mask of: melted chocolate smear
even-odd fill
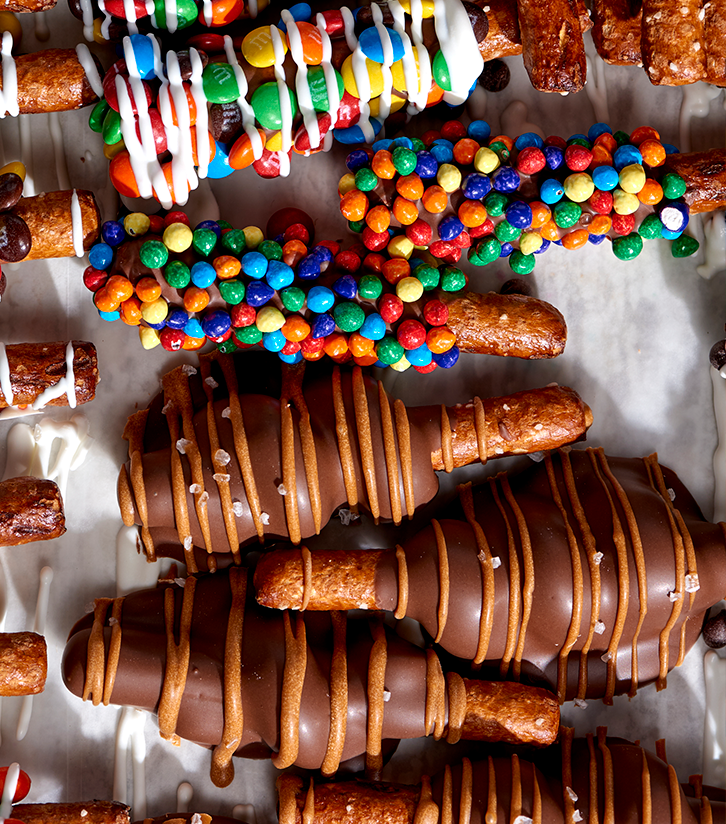
[[[30,251],[32,240],[30,231],[24,220],[18,216],[11,213],[1,213],[0,218],[0,259],[9,262],[18,262],[24,259]]]
[[[719,371],[726,366],[726,340],[720,340],[712,346],[709,356],[711,366],[718,371]]]
[[[479,82],[487,91],[494,92],[499,92],[506,88],[510,81],[510,72],[509,68],[505,62],[499,59],[496,59],[485,62],[483,70],[479,78]]]
[[[488,19],[484,11],[473,3],[464,0],[463,5],[468,14],[470,23],[478,44],[482,43],[488,35],[489,28]]]
[[[704,624],[702,632],[704,641],[709,648],[716,649],[720,649],[726,646],[726,609],[722,609],[718,614],[708,619]]]

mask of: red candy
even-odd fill
[[[554,146],[559,148],[564,151],[566,149],[567,145],[566,141],[561,137],[556,135],[553,135],[545,138],[544,142],[545,146]]]
[[[459,139],[466,137],[466,128],[462,122],[458,120],[453,120],[445,122],[441,128],[441,137],[455,143]]]
[[[438,367],[436,363],[433,359],[428,365],[422,366],[414,365],[414,369],[421,374],[426,374],[430,373]]]
[[[428,246],[432,239],[433,233],[432,227],[423,219],[419,218],[405,228],[405,233],[407,238],[416,246]]]
[[[252,166],[260,177],[269,179],[278,177],[280,175],[281,163],[278,151],[273,152],[263,147],[262,156],[253,162]]]
[[[427,146],[432,145],[434,141],[441,138],[442,136],[441,132],[437,130],[429,130],[424,133],[421,138],[422,142]]]
[[[362,240],[367,249],[376,252],[385,248],[390,240],[390,237],[387,231],[378,233],[370,229],[367,225],[362,232]]]
[[[231,322],[233,327],[243,327],[250,326],[255,323],[256,317],[256,312],[255,308],[250,306],[244,301],[231,307],[230,312]]]
[[[159,215],[152,215],[148,217],[150,222],[149,231],[150,234],[156,234],[161,235],[165,227],[164,219]]]
[[[470,239],[476,239],[491,234],[494,230],[494,225],[491,219],[487,218],[484,223],[477,227],[471,227],[468,231]]]
[[[396,322],[401,317],[403,310],[403,301],[396,295],[389,293],[382,295],[378,302],[378,311],[384,321],[389,324]]]
[[[432,326],[442,326],[446,324],[448,320],[449,312],[447,305],[437,299],[431,299],[423,306],[423,314],[427,323]]]
[[[623,215],[615,213],[612,216],[612,229],[618,234],[622,236],[630,234],[635,229],[635,215],[633,214]]]
[[[286,355],[292,355],[296,353],[301,350],[301,343],[296,341],[287,341],[283,347],[281,352]],[[321,339],[315,339],[318,340],[323,340]]]
[[[340,244],[334,241],[328,240],[321,240],[316,246],[327,248],[331,253],[335,257],[340,251]]]
[[[347,272],[354,273],[360,269],[362,262],[360,256],[351,250],[347,250],[338,254],[335,259],[336,268],[337,267]]]
[[[352,95],[346,90],[342,96],[337,114],[337,120],[334,127],[340,129],[346,128],[356,123],[360,115],[360,100]]]
[[[310,234],[307,228],[301,223],[296,223],[288,226],[283,235],[283,239],[285,243],[289,242],[291,240],[300,240],[303,244],[308,245],[310,241]]]
[[[300,351],[305,355],[313,355],[316,353],[322,352],[325,342],[325,338],[313,338],[312,335],[309,335],[300,342]]]
[[[190,227],[190,223],[189,219],[185,213],[179,210],[168,212],[164,219],[164,226],[167,227],[175,223],[182,223]]]
[[[324,19],[326,32],[332,37],[338,34],[342,34],[344,31],[344,22],[342,14],[339,10],[335,9],[336,10],[328,10],[321,12]]]
[[[588,202],[595,213],[599,214],[610,214],[613,207],[613,197],[611,192],[605,192],[596,189],[593,194],[589,199]]]
[[[544,168],[546,164],[546,159],[544,153],[537,147],[530,146],[523,149],[519,154],[516,161],[516,167],[517,171],[523,174],[530,175],[536,174]]]
[[[417,348],[423,344],[426,340],[426,331],[424,326],[418,321],[413,319],[409,319],[402,322],[397,329],[397,341],[407,350],[412,350]]]
[[[585,171],[590,165],[593,156],[591,151],[578,144],[573,144],[566,147],[564,158],[565,163],[570,170],[577,172]]]
[[[98,270],[91,266],[89,266],[84,270],[83,279],[84,284],[90,291],[95,292],[105,285],[108,277],[108,273],[102,270]]]
[[[460,249],[469,248],[471,245],[471,237],[468,231],[464,230],[455,238],[448,242],[454,247],[458,247]]]
[[[267,223],[266,228],[266,237],[270,238],[274,238],[280,235],[284,235],[293,225],[302,225],[307,231],[310,239],[314,237],[314,224],[311,217],[304,211],[295,207],[285,207],[272,214]],[[285,237],[286,241],[292,239],[298,239],[303,241],[307,245],[308,241],[304,240],[302,236],[297,234],[289,238]]]
[[[184,342],[187,337],[183,330],[166,327],[160,331],[160,342],[163,348],[167,351],[174,352],[179,351],[182,349]]]

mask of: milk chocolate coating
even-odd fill
[[[448,514],[402,545],[407,561],[407,615],[420,621],[448,652],[499,669],[501,675],[556,688],[561,700],[603,698],[610,703],[614,694],[634,692],[637,687],[656,681],[659,688],[665,687],[667,671],[678,664],[699,636],[706,610],[722,598],[726,587],[726,526],[706,522],[693,498],[674,473],[651,459],[606,458],[602,450],[574,450],[557,454],[513,477],[501,476],[475,488],[467,522],[466,491]],[[317,591],[324,597],[324,608],[346,609],[348,589],[370,580],[371,608],[396,610],[401,601],[400,563],[393,551],[381,552],[370,574],[352,572],[358,552],[327,552],[318,563],[313,560],[307,609],[316,609]],[[276,550],[261,557],[255,576],[259,602],[267,606],[300,608],[305,594],[299,550]],[[447,617],[442,631],[439,617],[445,585],[440,572],[442,543],[448,552],[447,570],[450,581]],[[349,571],[344,577],[335,575],[336,555],[342,555]],[[481,644],[487,615],[491,616],[487,643]]]

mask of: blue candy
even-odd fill
[[[333,285],[333,291],[340,296],[348,300],[351,300],[355,298],[357,294],[357,282],[355,278],[350,275],[343,275],[336,280]]]
[[[261,279],[265,276],[268,266],[268,259],[262,254],[255,251],[245,253],[240,260],[242,270],[247,276],[257,280]]]
[[[416,175],[417,173],[421,179],[430,179],[435,178],[438,172],[439,164],[437,160],[430,152],[424,150],[417,153]]]
[[[616,188],[619,182],[619,176],[617,171],[612,166],[604,165],[599,166],[592,170],[591,176],[596,188],[601,191],[611,191]]]
[[[215,232],[218,238],[221,237],[222,232],[221,228],[217,222],[212,220],[205,220],[198,223],[195,229],[210,229]]]
[[[637,147],[627,144],[617,148],[613,155],[613,165],[618,172],[622,170],[626,166],[633,164],[643,164],[643,159],[641,154]]]
[[[545,146],[543,151],[548,169],[554,170],[558,169],[562,164],[564,160],[564,153],[558,146]]]
[[[435,140],[429,150],[439,164],[448,163],[452,162],[454,158],[453,149],[453,144],[449,141],[440,137],[439,139]]]
[[[475,172],[466,176],[462,182],[461,188],[465,198],[477,200],[483,199],[491,190],[491,183],[488,176]]]
[[[282,261],[272,259],[268,262],[268,266],[265,278],[268,284],[275,290],[279,290],[291,285],[294,281],[295,275],[294,270],[287,264]]]
[[[199,288],[205,289],[214,283],[216,279],[216,271],[213,266],[205,261],[199,261],[194,263],[191,269],[191,279],[193,284]]]
[[[335,295],[329,288],[322,286],[313,286],[309,291],[307,295],[307,308],[311,311],[317,313],[324,313],[334,305],[335,301]],[[318,337],[316,334],[314,337]]]
[[[550,244],[549,240],[543,238],[541,246],[532,253],[538,255],[546,251]]]
[[[124,227],[122,223],[117,221],[106,221],[102,226],[101,231],[101,235],[106,244],[110,246],[114,246],[118,245],[126,239],[126,235]]]
[[[604,241],[607,235],[603,234],[599,235],[589,234],[588,239],[589,242],[594,245],[598,245]]]
[[[321,268],[321,261],[313,254],[308,254],[302,259],[298,265],[297,272],[299,279],[304,280],[313,280],[320,276]]]
[[[505,211],[505,215],[508,222],[513,226],[517,228],[523,229],[527,228],[531,225],[533,216],[531,207],[525,201],[515,201],[508,206]]]
[[[166,320],[166,326],[175,329],[183,329],[186,325],[189,319],[188,313],[183,309],[176,307],[170,307]]]
[[[427,366],[433,360],[433,354],[425,343],[415,349],[406,351],[406,359],[414,366]]]
[[[367,58],[376,63],[384,64],[384,49],[378,29],[374,26],[362,31],[358,40],[360,48]],[[400,35],[395,31],[386,27],[390,39],[393,52],[393,60],[390,62],[396,62],[404,57],[404,48]]]
[[[383,138],[373,143],[372,146],[373,151],[376,152],[382,150],[389,151],[393,143],[393,139]]]
[[[680,234],[685,228],[689,221],[689,209],[686,204],[676,201],[671,201],[662,206],[659,212],[659,217],[664,227],[664,231],[667,230],[672,233],[676,233]],[[668,237],[664,233],[664,237]]]
[[[588,130],[587,139],[592,143],[602,134],[607,133],[612,135],[612,129],[608,124],[600,122],[592,125]]]
[[[154,65],[154,48],[150,37],[138,34],[133,34],[129,38],[139,75],[143,79],[151,79],[155,78]]]
[[[300,362],[303,358],[302,352],[298,350],[297,352],[290,354],[283,353],[281,350],[278,354],[279,358],[284,362],[290,364],[295,364]]]
[[[464,226],[457,216],[451,215],[444,218],[440,223],[438,228],[439,236],[442,241],[451,241],[458,237],[464,230]]]
[[[263,347],[268,351],[275,352],[279,352],[286,345],[287,341],[284,335],[280,330],[277,330],[272,332],[263,333],[262,342]]]
[[[117,311],[105,312],[99,310],[99,316],[104,320],[110,322],[116,321],[116,320],[120,319],[120,311],[116,310]]]
[[[310,256],[320,263],[328,262],[332,261],[333,257],[332,251],[326,245],[315,245],[310,251]]]
[[[104,243],[97,243],[89,250],[89,262],[95,269],[104,270],[110,265],[113,259],[113,249],[108,245]]]
[[[160,331],[162,329],[167,325],[165,320],[161,322],[162,323],[156,324],[151,323],[145,321],[144,324],[150,328]]]
[[[222,337],[231,327],[231,321],[229,313],[220,309],[207,313],[202,320],[202,328],[205,335],[211,338],[215,338]]]
[[[324,338],[333,332],[335,328],[335,319],[329,314],[320,314],[313,320],[311,335],[314,338]]]
[[[379,313],[372,313],[367,315],[361,328],[358,330],[360,335],[370,340],[380,340],[385,336],[386,330],[386,325]]]
[[[458,360],[460,351],[457,346],[455,346],[443,353],[433,353],[433,359],[439,367],[446,368],[452,368]]]
[[[354,173],[361,168],[365,167],[369,164],[370,158],[368,152],[363,149],[356,149],[349,153],[346,158],[346,166],[350,172]]]
[[[343,129],[337,128],[334,129],[334,138],[340,143],[344,145],[352,145],[363,144],[369,141],[359,125],[354,125]],[[379,133],[382,127],[382,123],[375,118],[371,118],[369,122],[375,136]]]
[[[491,134],[491,128],[487,122],[482,120],[475,120],[470,123],[467,128],[467,136],[472,139],[483,145],[488,142]]]
[[[564,195],[564,188],[562,182],[551,178],[544,181],[540,187],[540,197],[543,202],[549,205],[555,204],[561,200]]]
[[[215,140],[216,151],[213,158],[209,161],[207,171],[207,177],[210,179],[222,179],[232,174],[235,170],[230,166],[229,159],[229,151],[226,145]]]
[[[500,257],[508,257],[512,253],[514,249],[513,245],[509,242],[504,242],[501,246],[500,253]]]
[[[679,149],[675,146],[671,144],[663,143],[662,145],[667,155],[677,153],[679,152]]]
[[[526,132],[517,137],[514,143],[515,148],[519,151],[527,147],[535,147],[540,149],[544,146],[544,142],[540,136],[533,132]]]
[[[301,2],[291,6],[288,10],[291,15],[296,22],[301,22],[310,21],[312,14],[311,6],[307,3]],[[287,31],[286,24],[280,19],[277,25],[285,34]]]
[[[491,181],[492,186],[496,191],[503,192],[511,192],[516,191],[520,184],[520,177],[518,173],[513,167],[507,166],[501,166],[493,173]]]
[[[265,281],[256,280],[247,285],[246,296],[246,300],[249,305],[256,308],[265,304],[274,296],[275,292]]]
[[[400,136],[392,140],[391,148],[401,147],[406,149],[413,150],[413,143],[411,139],[405,136]]]
[[[670,230],[665,227],[662,230],[662,238],[669,240],[674,240],[678,238],[682,235],[683,231],[676,231]]]
[[[204,337],[205,335],[201,324],[197,318],[191,318],[184,327],[184,333],[190,337],[199,339]]]

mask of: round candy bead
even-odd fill
[[[373,170],[367,166],[357,170],[355,173],[355,184],[358,190],[363,191],[370,191],[374,189],[378,183],[378,178]]]
[[[256,324],[258,328],[263,334],[273,332],[282,329],[286,321],[284,314],[276,307],[271,306],[263,306],[256,315]]]
[[[557,179],[549,178],[542,182],[540,186],[540,197],[543,202],[549,205],[553,205],[559,202],[564,195],[564,187]]]
[[[461,184],[461,189],[465,198],[476,200],[480,200],[486,196],[491,190],[491,182],[487,176],[479,173],[471,173],[464,178]]]
[[[682,232],[688,224],[689,218],[689,209],[686,204],[679,202],[672,202],[664,205],[659,211],[659,218],[665,229],[674,232]]]
[[[191,242],[193,247],[196,252],[204,257],[209,256],[213,250],[217,243],[217,235],[213,230],[206,228],[196,228],[192,234]]]
[[[482,120],[473,120],[467,127],[467,135],[481,144],[486,142],[489,140],[491,133],[491,129],[488,123]]]
[[[382,296],[378,303],[378,312],[385,323],[391,324],[397,321],[400,317],[403,311],[403,301],[396,295],[388,293]]]
[[[216,280],[217,274],[213,266],[204,261],[198,261],[191,267],[191,279],[193,284],[201,289],[205,289],[213,284]]]
[[[450,368],[454,366],[458,360],[459,356],[459,349],[457,346],[453,346],[448,351],[441,353],[433,353],[433,360],[440,368]]]
[[[636,231],[626,236],[613,238],[612,245],[613,252],[618,259],[626,261],[631,260],[638,256],[642,250],[643,246],[643,242],[642,238]]]
[[[494,233],[497,239],[502,242],[510,242],[516,239],[520,236],[522,230],[519,228],[512,225],[505,219],[498,223],[495,227]]]
[[[426,211],[433,214],[441,213],[445,210],[448,204],[448,197],[445,191],[437,184],[426,189],[422,198],[422,203]]]
[[[438,170],[439,164],[435,157],[429,152],[424,150],[417,152],[417,160],[415,172],[423,179],[431,179],[436,177]]]
[[[621,189],[617,188],[613,192],[613,210],[617,213],[622,215],[635,213],[641,204],[636,195],[625,192]]]
[[[212,264],[217,277],[222,281],[234,278],[241,272],[241,264],[238,258],[228,255],[219,255],[213,259]]]
[[[649,126],[642,126],[636,128],[631,134],[629,138],[630,142],[638,147],[645,139],[652,139],[659,140],[660,136],[657,130]]]
[[[101,235],[105,243],[111,246],[116,246],[125,240],[126,234],[122,224],[117,221],[106,221],[102,226]]]
[[[562,201],[553,208],[553,219],[556,225],[560,228],[569,228],[575,225],[578,221],[582,213],[581,207],[576,203],[568,201]]]
[[[230,310],[231,322],[234,327],[245,327],[253,325],[255,323],[257,314],[255,308],[246,303],[241,303],[236,305]]]
[[[612,217],[611,225],[614,232],[619,235],[624,236],[629,234],[635,229],[635,218],[634,214],[620,215],[616,213]]]
[[[602,191],[611,191],[619,184],[619,175],[616,169],[611,166],[602,165],[595,168],[592,172],[592,178],[596,188]]]
[[[396,284],[396,295],[404,303],[412,303],[418,300],[422,295],[424,290],[422,282],[417,277],[405,277]]]
[[[164,267],[168,260],[168,250],[164,243],[153,240],[144,242],[139,251],[139,258],[141,263],[145,266],[151,269]]]
[[[501,245],[495,237],[490,237],[480,243],[476,248],[477,257],[481,260],[483,265],[485,265],[492,262],[500,257]]]
[[[663,237],[663,233],[662,232],[663,226],[657,214],[651,214],[646,216],[640,225],[638,231],[644,239],[659,239]]]
[[[500,192],[493,191],[484,199],[484,205],[489,215],[496,217],[503,215],[509,201],[506,195]]]
[[[242,54],[249,64],[257,68],[265,68],[275,65],[275,54],[270,26],[261,26],[248,33],[244,38],[241,45]],[[282,36],[279,39],[285,54],[288,50],[286,37]]]
[[[139,335],[141,344],[144,349],[149,350],[154,348],[160,344],[160,332],[149,327],[141,326],[139,328]]]
[[[543,151],[535,146],[531,145],[522,149],[519,154],[516,161],[516,169],[520,174],[529,175],[533,175],[541,171],[546,165],[546,159]]]
[[[559,168],[564,162],[564,150],[558,146],[552,145],[547,145],[543,150],[547,167],[553,171]]]
[[[577,144],[569,144],[565,150],[564,157],[565,164],[571,171],[578,172],[584,172],[588,167],[592,160],[592,153],[589,149]]]
[[[608,233],[612,226],[612,218],[608,215],[594,215],[588,228],[591,235],[593,234],[598,235],[604,235]],[[660,223],[659,219],[657,222]]]
[[[408,319],[401,322],[396,331],[396,335],[397,339],[406,350],[414,350],[426,342],[426,329],[420,321],[412,319]]]
[[[660,141],[653,139],[647,139],[639,145],[640,152],[643,158],[643,162],[651,168],[659,167],[665,162],[666,156],[666,151],[663,145]]]
[[[160,342],[164,350],[173,352],[181,350],[186,336],[184,330],[178,330],[167,328],[162,329],[159,335]]]
[[[90,265],[99,270],[104,270],[109,267],[113,259],[113,248],[104,243],[96,243],[89,251],[88,256]]]
[[[433,357],[433,353],[425,342],[418,347],[407,351],[402,361],[409,365],[412,365],[419,368],[424,368],[432,363]],[[401,360],[398,363],[391,366],[398,371],[400,371]]]
[[[273,259],[268,262],[268,266],[265,278],[271,288],[277,291],[291,285],[295,278],[295,274],[292,268],[287,264],[279,260]]]
[[[387,253],[392,257],[408,259],[412,255],[414,247],[412,242],[408,237],[399,235],[392,238],[387,246]]]
[[[274,291],[265,281],[255,280],[248,285],[246,298],[248,303],[254,307],[264,306],[274,295]]]
[[[535,232],[525,232],[520,236],[519,243],[520,251],[526,256],[534,253],[542,246],[542,236]]]
[[[157,282],[155,278],[149,277],[142,278],[136,283],[135,290],[137,297],[143,302],[149,303],[160,297],[161,293],[161,285]]]
[[[437,299],[431,299],[423,306],[423,312],[424,318],[429,325],[434,326],[442,326],[446,324],[448,320],[449,314],[448,305]]]
[[[353,332],[348,339],[348,346],[354,357],[362,357],[370,354],[374,348],[374,341],[361,335],[359,332]]]
[[[361,298],[369,300],[376,300],[380,295],[382,291],[382,285],[381,281],[378,277],[371,275],[364,275],[360,280],[358,284],[358,291]]]
[[[150,220],[148,216],[142,213],[137,212],[131,213],[124,218],[124,228],[127,234],[132,237],[141,236],[147,233],[150,227]]]
[[[465,228],[473,228],[481,226],[485,223],[487,216],[486,208],[478,200],[464,200],[459,207],[457,214],[459,219]]]
[[[218,286],[221,297],[227,304],[234,305],[241,303],[244,299],[245,293],[245,286],[241,281],[234,279],[221,282]]]
[[[437,182],[445,192],[452,193],[458,190],[461,184],[462,177],[461,172],[458,167],[448,163],[443,163],[439,168],[437,175]]]
[[[340,330],[347,333],[354,332],[360,329],[365,319],[365,314],[362,308],[356,303],[349,301],[345,301],[336,305],[333,311],[333,314],[336,324]]]
[[[231,322],[230,315],[225,311],[220,309],[207,313],[202,320],[202,328],[205,335],[211,338],[219,338],[226,334],[231,329]]]
[[[588,243],[589,232],[587,228],[582,228],[571,231],[562,237],[562,246],[568,250],[572,250],[581,248]]]
[[[540,228],[543,225],[551,218],[551,211],[547,205],[539,201],[533,201],[529,203],[532,213],[531,228],[536,229]]]
[[[392,160],[395,170],[402,175],[408,175],[415,171],[417,162],[417,155],[411,150],[400,146],[393,148],[392,156]]]
[[[235,329],[234,336],[242,343],[249,345],[253,345],[262,341],[263,333],[258,329],[256,325],[249,325]]]
[[[426,336],[426,343],[430,351],[436,354],[441,354],[450,350],[456,344],[456,335],[447,327],[442,325],[429,330]]]
[[[396,181],[396,191],[403,197],[413,201],[420,199],[424,191],[424,187],[420,177],[415,172],[410,174],[402,176]]]
[[[249,277],[258,280],[264,278],[268,268],[268,260],[264,255],[256,251],[252,252],[247,252],[240,260],[242,271]]]
[[[438,228],[440,239],[447,242],[459,237],[464,230],[464,226],[457,216],[451,215],[443,219]]]
[[[272,332],[262,333],[262,346],[268,351],[275,352],[279,352],[283,349],[287,342],[281,331],[277,330]]]
[[[440,138],[434,141],[429,150],[439,164],[450,163],[454,160],[453,151],[453,144],[448,140]]]
[[[466,276],[461,270],[453,266],[446,266],[441,273],[441,290],[448,292],[454,292],[459,291],[466,286]]]
[[[613,194],[609,191],[607,192],[596,190],[590,198],[589,203],[590,207],[598,214],[605,215],[611,213],[613,206]]]
[[[511,192],[516,191],[520,184],[520,178],[518,173],[513,167],[505,166],[496,170],[492,176],[492,185],[495,190],[502,192]]]
[[[624,191],[632,194],[636,194],[641,191],[646,181],[646,176],[642,165],[638,164],[631,164],[622,168],[619,174],[619,182],[620,188]]]
[[[390,284],[394,285],[403,278],[410,274],[410,266],[408,262],[405,258],[392,258],[384,262],[382,268],[382,273],[384,277]]]
[[[195,286],[191,286],[186,289],[183,298],[183,303],[185,310],[191,314],[198,312],[203,311],[209,303],[210,298],[209,293],[205,290]]]
[[[323,338],[332,333],[335,328],[335,319],[329,314],[323,313],[315,316],[313,321],[311,334],[315,338]]]
[[[345,194],[342,198],[340,204],[340,209],[341,213],[346,220],[362,220],[367,212],[369,203],[365,194],[357,189],[353,189]]]
[[[83,277],[84,286],[94,293],[106,284],[108,277],[108,273],[102,270],[98,270],[91,266],[89,266],[84,270]]]
[[[686,185],[684,180],[678,175],[676,173],[668,172],[663,178],[661,183],[665,197],[671,200],[675,200],[683,196],[686,191]]]
[[[343,275],[334,282],[332,288],[336,294],[346,299],[351,300],[355,298],[357,294],[357,282],[355,278],[350,275]]]
[[[642,156],[640,152],[635,146],[629,145],[621,145],[615,151],[613,155],[613,164],[618,173],[626,166],[633,164],[642,164]]]
[[[663,198],[663,191],[661,185],[655,180],[650,178],[645,181],[644,187],[637,193],[640,202],[650,206],[657,205]]]
[[[532,210],[527,202],[521,201],[515,201],[508,205],[505,211],[506,219],[512,226],[520,229],[524,229],[530,226],[532,221]]]
[[[610,126],[605,123],[599,122],[594,124],[589,128],[587,137],[592,144],[601,134],[611,134],[612,131]]]
[[[287,317],[282,325],[281,330],[287,341],[294,342],[301,342],[310,334],[311,328],[307,321],[299,315],[295,314]]]
[[[171,262],[164,268],[164,276],[166,281],[172,288],[183,289],[187,287],[191,281],[191,273],[189,267],[181,261],[176,260]]]
[[[693,237],[685,234],[672,242],[671,251],[674,258],[682,258],[690,256],[699,250],[699,242]]]
[[[138,326],[142,319],[141,310],[141,303],[137,298],[133,297],[127,300],[122,302],[119,309],[120,313],[120,319],[129,326]]]
[[[385,179],[393,179],[396,173],[396,169],[394,165],[391,153],[387,150],[381,149],[375,153],[371,161],[371,168],[378,178]]]
[[[376,354],[381,362],[388,365],[393,364],[400,360],[404,354],[404,348],[396,339],[390,336],[386,336],[377,343],[375,347]]]
[[[500,166],[500,160],[497,154],[487,147],[481,147],[477,152],[474,161],[474,166],[477,171],[483,174],[490,174]]]
[[[472,164],[477,151],[480,147],[477,142],[468,138],[461,138],[455,144],[453,150],[454,158],[457,163],[465,166]],[[460,121],[453,121],[458,123]]]
[[[371,341],[380,340],[384,337],[386,330],[386,323],[378,312],[367,315],[362,325],[359,330],[360,335]]]
[[[589,174],[583,173],[576,173],[565,178],[564,185],[564,190],[565,196],[574,202],[579,203],[587,201],[594,192],[595,186],[592,178]]]
[[[256,250],[259,253],[264,255],[268,261],[281,261],[283,256],[282,246],[275,241],[269,240],[263,240],[258,246]]]
[[[193,237],[192,230],[186,224],[179,222],[175,222],[166,227],[163,234],[163,244],[171,251],[177,253],[182,253],[191,246]]]
[[[431,242],[433,235],[432,227],[424,219],[417,218],[414,222],[406,227],[405,233],[407,238],[411,241],[414,246],[423,247],[428,246]]]
[[[307,305],[309,310],[316,313],[324,313],[334,305],[335,301],[335,295],[329,288],[322,286],[313,286],[309,291],[307,297]]]
[[[368,151],[365,149],[356,149],[349,153],[345,162],[349,171],[354,173],[369,164],[371,158]]]

